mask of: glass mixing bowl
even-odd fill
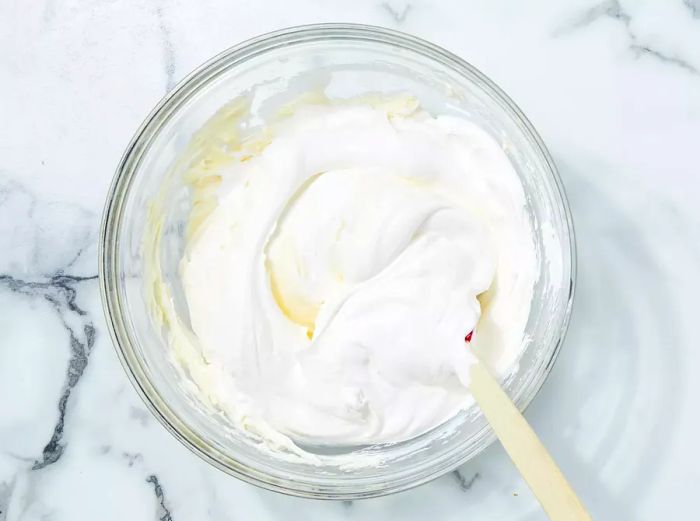
[[[215,57],[186,78],[151,113],[131,141],[119,165],[106,202],[100,241],[100,280],[104,308],[112,339],[129,377],[153,414],[187,447],[213,465],[248,482],[277,491],[305,497],[349,499],[381,495],[410,488],[448,472],[478,454],[493,441],[493,434],[475,406],[432,431],[399,444],[356,448],[325,449],[323,466],[286,459],[260,449],[228,423],[228,419],[204,402],[170,356],[166,330],[150,320],[146,297],[144,235],[149,233],[149,209],[158,197],[165,211],[156,254],[161,262],[163,279],[171,288],[174,307],[181,310],[186,327],[186,305],[179,290],[177,267],[183,248],[184,231],[191,207],[188,190],[178,175],[179,159],[198,129],[231,99],[245,94],[251,99],[253,110],[320,88],[332,99],[369,93],[411,93],[433,114],[454,114],[473,121],[492,134],[504,147],[522,182],[535,238],[539,273],[526,331],[525,348],[517,368],[502,384],[519,408],[523,410],[536,394],[553,365],[567,326],[574,290],[575,254],[572,224],[563,190],[552,160],[539,136],[519,109],[497,86],[464,60],[426,41],[390,30],[358,25],[322,24],[287,29],[250,40]]]

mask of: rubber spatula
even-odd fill
[[[592,519],[552,458],[531,427],[483,363],[477,362],[470,369],[471,391],[486,418],[508,454],[548,516],[553,521],[591,521]]]

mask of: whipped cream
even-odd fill
[[[434,117],[419,108],[414,98],[402,97],[386,101],[301,104],[227,152],[225,161],[204,158],[208,175],[199,178],[188,244],[179,268],[196,345],[205,364],[188,372],[212,402],[244,429],[291,439],[297,443],[356,445],[408,440],[439,425],[470,405],[469,368],[476,361],[474,351],[501,377],[511,371],[525,342],[524,334],[535,278],[535,249],[521,182],[503,150],[488,133],[467,120],[445,116]],[[474,330],[470,344],[464,337]]]

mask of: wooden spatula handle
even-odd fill
[[[558,467],[528,423],[484,365],[476,362],[471,369],[471,391],[485,416],[511,459],[552,521],[591,521],[591,518]]]

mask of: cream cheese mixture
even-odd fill
[[[522,185],[502,147],[486,132],[463,118],[430,115],[408,96],[379,102],[353,101],[300,104],[247,140],[252,145],[231,153],[230,160],[216,162],[205,212],[193,211],[192,233],[180,264],[180,275],[195,339],[208,371],[189,371],[212,399],[237,422],[258,432],[273,432],[299,443],[354,445],[404,441],[434,428],[470,405],[469,368],[477,354],[501,377],[511,372],[525,343],[524,334],[536,274],[533,234],[526,212]]]

